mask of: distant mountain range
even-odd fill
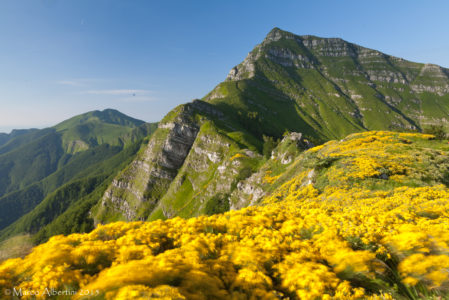
[[[372,130],[421,131],[434,124],[449,129],[449,70],[435,65],[414,63],[353,44],[337,38],[322,38],[311,36],[300,36],[275,28],[248,55],[245,60],[230,71],[226,79],[203,98],[174,108],[157,124],[148,124],[112,110],[90,112],[65,121],[51,128],[15,131],[0,136],[0,238],[4,239],[21,233],[30,232],[38,243],[55,234],[88,231],[98,224],[121,220],[149,220],[212,214],[256,204],[271,191],[269,185],[263,184],[267,169],[279,174],[288,169],[303,150],[333,139],[341,139],[351,133]]]
[[[22,217],[21,221],[34,217],[23,229],[29,232],[36,232],[44,225],[50,222],[69,207],[71,203],[90,193],[115,172],[113,171],[136,153],[143,138],[151,135],[157,124],[150,124],[129,117],[115,110],[108,109],[103,111],[93,111],[69,119],[53,127],[44,129],[14,130],[8,135],[4,135],[0,149],[0,228],[4,229]],[[14,232],[20,227],[14,225],[6,230]]]

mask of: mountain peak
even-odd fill
[[[359,50],[371,52],[372,50],[361,47],[346,41],[340,38],[324,38],[311,35],[299,35],[274,27],[267,35],[264,40],[251,51],[242,63],[231,69],[227,77],[227,81],[247,79],[254,77],[257,72],[257,60],[261,58],[266,58],[284,67],[289,66],[294,66],[305,69],[315,68],[314,62],[319,62],[317,56],[339,56],[356,57]],[[376,51],[376,55],[381,53]]]
[[[289,36],[293,36],[295,35],[291,33],[283,30],[277,27],[274,27],[267,35],[264,40],[264,42],[277,41],[284,37]]]
[[[109,113],[122,114],[121,112],[115,109],[109,108],[107,108],[99,112],[105,113]]]
[[[274,28],[270,30],[270,31],[267,35],[267,37],[273,36],[279,34],[283,34],[281,33],[286,32],[278,27],[274,27]]]
[[[269,32],[262,43],[262,45],[266,45],[272,42],[276,42],[282,39],[296,40],[299,44],[305,42],[307,48],[313,44],[321,44],[325,43],[337,45],[335,44],[352,44],[346,41],[341,38],[337,37],[321,37],[309,34],[305,35],[298,35],[288,31],[283,30],[277,27],[275,27]]]
[[[108,108],[101,111],[97,110],[92,111],[73,117],[60,123],[55,126],[56,129],[59,130],[70,128],[79,125],[94,121],[94,122],[107,123],[112,124],[121,125],[132,128],[142,125],[145,121],[138,120],[128,116],[115,109]]]
[[[63,144],[67,152],[71,153],[82,150],[87,150],[90,146],[104,143],[108,143],[112,145],[120,144],[119,137],[131,132],[133,129],[138,127],[145,123],[144,121],[138,120],[128,116],[114,109],[106,109],[102,111],[96,110],[79,115],[73,117],[60,123],[53,127],[58,132],[62,134]]]
[[[445,100],[449,93],[449,70],[436,65],[415,63],[388,55],[335,37],[325,38],[309,35],[296,35],[276,27],[269,32],[264,40],[254,48],[240,64],[231,69],[225,81],[205,98],[212,102],[229,101],[233,93],[238,93],[248,110],[257,112],[262,120],[272,119],[278,124],[284,123],[276,114],[285,113],[285,107],[289,106],[292,112],[297,112],[297,116],[292,116],[291,120],[298,118],[297,122],[285,120],[285,128],[321,138],[340,138],[352,132],[368,129],[420,130],[432,125],[440,125],[449,128],[447,117],[449,106]],[[299,122],[304,122],[308,126],[298,126]]]

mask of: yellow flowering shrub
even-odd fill
[[[241,158],[247,157],[246,155],[241,153],[238,153],[234,155],[230,158],[230,161],[232,161],[236,159]]]
[[[150,288],[143,285],[130,285],[119,289],[117,293],[110,293],[106,294],[106,299],[110,298],[118,300],[144,300],[149,299],[172,300],[182,300],[187,299],[179,293],[177,289],[166,285],[159,286],[155,288]]]
[[[265,175],[263,179],[264,183],[272,184],[274,182],[282,175],[271,176],[271,172],[272,171],[268,170]]]
[[[164,221],[123,223],[119,222],[100,226],[91,233],[52,237],[48,242],[37,247],[26,257],[3,262],[0,266],[0,291],[16,287],[24,290],[71,289],[78,291],[74,299],[312,299],[418,299],[427,295],[447,295],[449,283],[449,189],[443,185],[417,186],[395,185],[382,189],[369,189],[364,184],[386,170],[391,174],[407,174],[420,164],[420,157],[407,155],[409,147],[413,147],[413,139],[429,140],[432,136],[378,132],[369,132],[351,136],[340,142],[332,142],[304,154],[339,159],[317,176],[328,183],[323,188],[310,182],[312,171],[308,166],[299,170],[265,198],[261,205],[216,215],[184,219],[178,217]],[[343,178],[357,180],[356,185],[342,184]],[[95,291],[87,296],[81,291]],[[411,141],[400,142],[406,138]]]

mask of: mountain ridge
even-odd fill
[[[275,28],[248,55],[243,61],[231,70],[225,80],[203,98],[175,108],[162,121],[148,145],[147,151],[140,154],[126,172],[116,178],[93,213],[97,223],[105,223],[120,220],[144,220],[149,213],[149,219],[198,216],[207,212],[207,207],[239,208],[255,204],[267,192],[260,185],[264,165],[272,163],[262,158],[262,150],[270,139],[274,141],[291,132],[300,132],[298,141],[289,144],[285,141],[283,149],[278,155],[284,163],[277,163],[282,170],[291,162],[292,155],[310,142],[318,144],[334,139],[341,139],[352,133],[370,130],[422,131],[430,126],[441,125],[447,130],[449,122],[445,117],[449,111],[449,78],[444,68],[411,62],[347,42],[339,38],[321,38],[309,35],[300,36]],[[181,155],[175,168],[166,169],[171,154]],[[188,140],[184,146],[176,146],[176,141]],[[196,128],[187,134],[186,128]]]

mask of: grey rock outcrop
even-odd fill
[[[181,110],[174,119],[160,123],[157,130],[143,151],[130,165],[126,170],[114,180],[103,196],[96,218],[100,221],[105,218],[111,215],[121,215],[124,220],[134,220],[137,218],[146,218],[153,208],[164,194],[164,190],[176,176],[178,170],[183,164],[194,142],[199,130],[199,125],[192,119],[193,111],[202,104],[189,103],[181,107]]]

